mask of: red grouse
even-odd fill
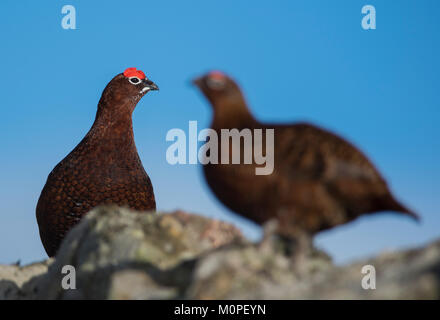
[[[36,209],[36,213],[41,240],[48,255],[54,256],[67,232],[89,211],[94,207],[100,204],[116,204],[138,210],[155,210],[156,207],[152,184],[149,177],[145,171],[138,155],[134,140],[132,124],[132,114],[138,102],[149,90],[158,90],[157,85],[148,79],[143,72],[134,68],[127,68],[125,72],[115,76],[105,88],[100,99],[95,120],[90,130],[79,144],[52,170],[42,191]]]
[[[240,139],[240,152],[241,162],[237,164],[222,162],[204,164],[203,169],[208,184],[220,201],[233,211],[260,224],[272,219],[278,220],[278,233],[288,238],[308,237],[320,231],[351,221],[362,215],[383,211],[393,211],[418,219],[417,215],[398,202],[391,193],[383,177],[363,153],[344,139],[330,132],[307,123],[287,124],[271,124],[261,123],[253,117],[238,86],[231,78],[220,72],[215,71],[194,80],[195,85],[199,88],[212,105],[214,114],[211,127],[220,138],[223,129],[237,129],[241,132],[250,129],[254,145],[257,145],[255,129],[265,130],[273,128],[273,151],[274,161],[272,174],[257,175],[255,169],[260,166],[253,157],[250,164],[243,164],[244,150],[244,137]],[[229,148],[218,147],[218,159],[223,158],[223,151],[233,153],[230,143]],[[270,148],[266,148],[265,152],[271,152]],[[224,159],[230,158],[230,153]]]

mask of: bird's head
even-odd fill
[[[240,89],[236,82],[224,73],[220,71],[212,71],[204,75],[193,80],[193,84],[197,86],[211,103],[214,109],[222,107],[231,106],[244,102],[244,100]]]
[[[111,80],[104,90],[101,99],[107,104],[121,106],[130,106],[132,110],[142,97],[148,92],[154,90],[159,90],[158,86],[152,81],[148,79],[142,71],[135,68],[127,68],[124,72],[117,75]]]

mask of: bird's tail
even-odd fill
[[[399,202],[391,195],[387,195],[387,196],[381,199],[380,201],[380,205],[384,211],[393,211],[401,213],[405,215],[409,216],[419,222],[420,220],[420,216],[413,211],[407,208]]]

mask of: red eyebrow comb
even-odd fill
[[[124,76],[128,78],[131,77],[138,77],[140,79],[146,79],[145,73],[140,70],[135,69],[137,68],[128,68],[123,72]]]
[[[208,73],[210,74],[208,74],[210,78],[217,79],[224,79],[226,76],[223,72],[215,70],[210,72]]]

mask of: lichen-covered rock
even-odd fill
[[[264,239],[259,243],[251,243],[245,240],[237,229],[230,224],[182,212],[150,215],[115,207],[101,207],[90,212],[66,237],[54,262],[50,260],[24,267],[14,266],[0,266],[0,299],[211,299],[440,299],[440,240],[422,248],[382,254],[374,258],[344,266],[335,266],[326,254],[317,250],[300,260],[293,260],[286,255],[285,243],[273,236],[267,227]],[[376,288],[365,290],[361,285],[363,277],[362,268],[367,265],[375,266]],[[61,272],[66,265],[75,267],[76,289],[63,289],[61,285],[67,274]]]
[[[299,273],[276,252],[269,252],[262,254],[258,247],[247,246],[234,248],[226,248],[202,257],[198,259],[191,284],[186,292],[185,298],[196,299],[440,299],[440,240],[424,248],[384,254],[374,258],[346,266],[338,267],[333,265],[322,255],[308,258],[305,265]],[[364,266],[373,266],[376,274],[375,289],[363,289],[362,284],[362,278],[367,275],[361,272]]]
[[[49,259],[45,261],[24,266],[20,266],[19,264],[9,265],[0,265],[0,300],[29,299],[35,298],[36,294],[35,288],[43,275],[48,272],[48,267],[53,261],[53,259]]]
[[[186,272],[186,268],[181,266],[182,262],[189,261],[202,253],[232,241],[242,240],[241,232],[230,224],[178,211],[170,214],[146,214],[112,206],[95,208],[74,228],[69,232],[56,257],[56,262],[52,265],[46,278],[41,282],[38,298],[45,299],[67,298],[94,299],[121,298],[174,298],[178,293],[182,282],[188,281],[188,277],[180,274]],[[61,286],[62,279],[66,274],[62,274],[62,268],[67,265],[75,267],[77,290],[64,290]],[[146,288],[130,295],[126,283],[120,279],[128,279],[132,282],[138,279]],[[159,286],[171,289],[158,290]],[[144,276],[139,276],[141,270]]]

